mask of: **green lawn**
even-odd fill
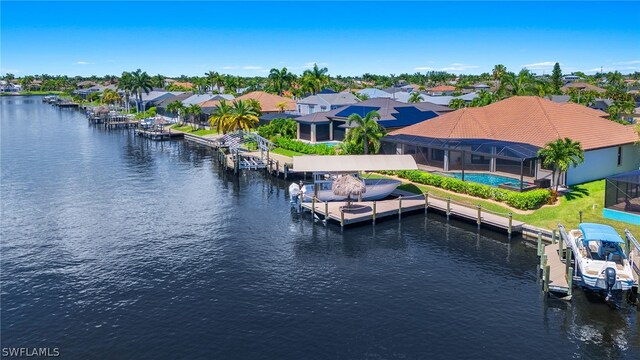
[[[274,153],[290,157],[305,155],[302,153],[296,152],[294,151],[281,148],[275,148],[270,152]]]
[[[184,125],[180,126],[177,124],[171,125],[171,129],[173,129],[184,132],[200,136],[208,135],[217,134],[217,131],[215,130],[200,129],[194,131],[191,125]]]
[[[419,184],[412,184],[403,179],[403,184],[398,188],[415,193],[422,193],[428,191],[430,195],[446,198],[450,197],[455,201],[472,206],[480,205],[484,208],[494,212],[505,213],[512,212],[514,218],[531,225],[553,230],[559,222],[568,229],[577,227],[579,223],[579,212],[583,211],[583,222],[593,222],[605,224],[612,226],[623,236],[625,227],[637,236],[640,236],[640,226],[602,218],[602,211],[604,200],[605,180],[600,180],[574,186],[571,192],[561,197],[559,206],[544,206],[528,214],[519,214],[505,206],[481,199],[464,196],[433,187]],[[370,178],[381,178],[386,176],[375,174],[365,174]]]

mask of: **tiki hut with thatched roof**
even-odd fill
[[[358,179],[351,175],[343,175],[335,180],[332,185],[332,190],[335,195],[343,196],[347,196],[347,209],[351,204],[351,195],[359,196],[366,192],[366,186],[364,182]]]

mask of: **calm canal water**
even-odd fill
[[[614,312],[604,305],[588,302],[578,290],[572,303],[543,299],[535,277],[536,251],[517,239],[510,241],[495,232],[477,233],[474,227],[447,221],[436,215],[416,215],[341,232],[338,226],[326,227],[290,210],[284,182],[253,172],[236,178],[220,171],[210,150],[186,142],[156,143],[140,139],[125,131],[108,131],[88,125],[81,112],[45,105],[39,97],[1,97],[1,333],[2,347],[57,347],[62,357],[75,359],[98,358],[338,359],[383,358],[537,358],[640,359],[640,332],[636,310],[629,307]]]

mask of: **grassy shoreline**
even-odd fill
[[[640,226],[603,218],[602,213],[604,202],[605,180],[600,180],[577,185],[571,187],[572,191],[560,197],[558,203],[551,205],[546,205],[536,210],[522,211],[509,207],[497,202],[473,197],[426,185],[414,183],[404,179],[396,178],[403,182],[399,189],[419,194],[426,192],[436,196],[445,198],[449,197],[455,201],[473,207],[479,205],[490,211],[504,214],[513,213],[513,218],[531,225],[548,229],[556,228],[559,222],[569,228],[577,228],[581,210],[583,222],[594,222],[609,225],[616,229],[621,236],[624,234],[624,229],[628,229],[638,237],[640,233]],[[368,176],[379,177],[390,177],[385,175],[375,174],[368,174]]]

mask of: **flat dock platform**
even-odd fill
[[[144,130],[140,129],[135,130],[136,135],[151,139],[152,140],[160,141],[169,140],[173,138],[180,138],[184,136],[181,132],[157,131]]]
[[[319,201],[302,203],[303,208],[323,217],[324,219],[336,221],[343,226],[366,222],[374,222],[379,219],[395,216],[401,217],[405,212],[434,210],[464,220],[470,220],[479,224],[512,232],[521,232],[524,223],[485,211],[471,208],[447,200],[429,196],[427,202],[424,195],[413,195],[411,196],[402,196],[397,199],[375,201],[353,202],[349,208],[345,207],[348,203],[344,201],[332,202],[323,202]]]
[[[546,263],[549,267],[549,279],[548,290],[553,293],[558,294],[565,300],[571,300],[571,293],[567,279],[567,267],[565,261],[563,261],[563,255],[560,254],[559,249],[559,243],[553,243],[548,245],[544,246],[544,255],[546,255]]]

